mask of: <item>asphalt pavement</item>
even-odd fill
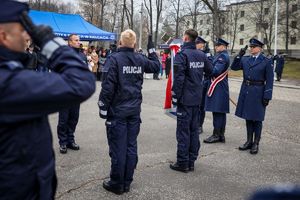
[[[176,139],[175,135],[176,121],[164,114],[163,108],[165,95],[166,80],[151,80],[145,79],[143,91],[142,118],[141,130],[138,139],[139,162],[134,177],[130,192],[119,196],[109,193],[102,188],[102,183],[104,179],[108,178],[110,169],[110,161],[104,122],[98,115],[97,101],[100,90],[100,82],[97,82],[97,90],[92,97],[81,105],[80,118],[75,135],[76,141],[82,148],[78,151],[69,150],[66,155],[59,154],[56,130],[58,114],[54,114],[49,117],[53,133],[54,145],[58,183],[56,199],[63,200],[129,199],[142,200],[158,200],[162,199],[183,200],[237,200],[246,199],[254,190],[278,183],[300,183],[300,88],[274,86],[273,99],[267,109],[266,119],[263,125],[263,130],[259,154],[255,155],[240,151],[236,148],[245,141],[246,136],[245,121],[234,115],[235,107],[231,104],[231,113],[227,115],[226,144],[204,144],[202,140],[212,134],[212,113],[207,113],[204,126],[204,133],[200,135],[201,141],[200,155],[195,164],[195,171],[186,174],[169,170],[169,164],[176,159]],[[232,79],[230,83],[231,98],[236,101],[241,83],[240,81]]]

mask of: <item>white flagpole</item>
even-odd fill
[[[278,36],[277,38],[278,26],[278,0],[276,0],[276,4],[275,19],[275,37],[274,52],[274,57],[277,53],[277,40]]]

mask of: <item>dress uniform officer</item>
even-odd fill
[[[57,129],[57,134],[58,134],[60,149],[59,147],[60,153],[64,154],[67,153],[67,148],[74,150],[79,150],[79,145],[75,143],[74,134],[79,117],[80,104],[67,108],[64,109],[59,112],[59,117]],[[68,39],[68,45],[76,51],[82,60],[82,62],[86,64],[88,68],[87,60],[87,57],[81,52],[80,51],[80,41],[79,36],[75,34],[71,34]]]
[[[281,80],[283,70],[284,66],[284,56],[281,54],[274,56],[274,60],[278,61],[276,63],[275,73],[276,71],[276,80],[279,81]]]
[[[76,53],[64,43],[66,42],[59,38],[55,37],[50,27],[44,26],[34,26],[26,14],[29,9],[27,4],[11,0],[2,0],[0,6],[0,96],[0,199],[11,200],[21,200],[34,199],[47,200],[54,199],[56,188],[55,162],[53,148],[51,131],[48,120],[48,114],[56,112],[70,105],[76,105],[91,96],[95,89],[95,81],[93,76]],[[41,53],[47,58],[49,67],[53,73],[40,73],[30,70],[26,70],[27,55],[25,52],[26,41],[30,39],[29,34],[35,44],[41,49]]]
[[[239,54],[234,60],[231,66],[231,70],[243,70],[243,77],[244,79],[241,88],[237,106],[235,114],[240,117],[246,120],[247,134],[247,140],[245,144],[239,147],[239,150],[244,150],[251,149],[250,152],[252,154],[258,154],[258,147],[261,136],[262,126],[262,122],[264,119],[266,107],[272,98],[273,82],[273,69],[272,60],[268,58],[262,53],[262,49],[264,44],[260,41],[254,38],[250,39],[250,50],[251,56],[243,56],[246,52],[242,49]],[[255,137],[253,142],[253,133],[255,133]]]
[[[209,78],[209,77],[204,74],[203,84],[202,97],[201,103],[200,106],[199,124],[199,129],[200,135],[203,131],[203,125],[205,117],[205,100],[208,88]],[[212,62],[213,61],[213,57],[210,53],[210,48],[209,50],[208,44],[202,37],[198,36],[196,40],[196,48],[199,50],[203,51],[206,55],[208,59]]]
[[[225,142],[225,136],[224,136],[226,124],[226,113],[229,113],[229,97],[228,76],[227,74],[230,63],[229,56],[227,50],[228,42],[220,38],[215,42],[215,47],[217,54],[214,58],[213,63],[214,68],[213,69],[212,78],[209,82],[209,86],[208,92],[206,96],[205,109],[207,111],[213,112],[213,125],[214,129],[213,131],[213,135],[204,140],[204,143],[208,143]]]
[[[136,42],[136,33],[129,29],[121,33],[118,52],[110,55],[105,64],[110,66],[106,79],[103,81],[98,103],[100,111],[99,110],[100,117],[106,119],[106,126],[109,149],[109,154],[111,158],[111,165],[110,180],[103,182],[103,188],[116,194],[121,194],[130,190],[130,185],[133,180],[134,170],[138,162],[137,149],[137,137],[139,133],[141,120],[140,116],[142,99],[142,95],[141,91],[143,82],[143,73],[154,73],[159,72],[160,64],[153,45],[151,36],[149,37],[148,46],[148,58],[143,55],[136,53],[134,49]]]
[[[177,159],[176,163],[170,164],[170,168],[177,171],[186,172],[194,170],[194,163],[198,156],[198,152],[200,147],[199,136],[199,107],[201,103],[202,93],[202,80],[204,71],[208,76],[212,71],[212,66],[206,55],[202,52],[196,49],[195,41],[198,35],[197,31],[190,29],[185,31],[183,38],[184,43],[181,49],[182,50],[175,55],[174,66],[177,70],[174,75],[174,84],[172,90],[173,96],[172,94],[173,103],[177,104],[177,127],[176,131],[177,147]]]

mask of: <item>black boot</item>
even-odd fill
[[[181,165],[176,162],[177,163],[171,164],[170,163],[170,168],[173,170],[182,172],[187,173],[189,170],[190,169],[186,166]]]
[[[104,181],[103,182],[103,188],[107,190],[108,191],[109,191],[118,195],[120,195],[124,193],[124,188],[120,186],[112,184],[111,181],[106,180]]]
[[[246,143],[240,146],[239,147],[238,149],[242,151],[244,151],[250,149],[251,149],[251,148],[253,144],[253,133],[249,132],[247,132],[247,139]]]
[[[225,128],[222,128],[220,131],[219,140],[221,143],[225,143],[225,134],[224,136],[225,132]]]
[[[257,154],[259,150],[259,144],[260,138],[258,138],[255,136],[254,142],[251,148],[250,153],[251,154]]]
[[[189,171],[194,171],[194,162],[190,163],[189,164]]]
[[[221,133],[220,134],[221,130],[219,129],[214,129],[213,131],[213,135],[209,137],[202,142],[207,143],[216,143],[220,141],[220,137]]]

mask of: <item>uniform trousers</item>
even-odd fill
[[[70,108],[64,109],[59,112],[59,119],[57,129],[58,136],[60,145],[66,145],[75,142],[74,137],[74,133],[78,122],[79,116],[80,105],[77,105]]]
[[[109,154],[111,158],[111,165],[110,180],[113,185],[117,185],[121,187],[125,186],[129,186],[133,180],[134,169],[135,169],[138,161],[137,148],[137,137],[139,133],[141,120],[140,119],[140,115],[129,116],[131,117],[121,118],[108,118],[106,122],[107,137],[108,141],[109,149]]]
[[[188,165],[192,165],[194,163],[198,156],[198,152],[200,148],[199,133],[199,106],[190,106],[178,105],[177,108],[177,128],[176,132],[177,146],[177,163],[182,166],[184,167],[188,167]]]
[[[213,112],[213,127],[216,129],[225,129],[226,125],[226,113],[223,113]]]
[[[261,137],[262,127],[262,121],[256,121],[250,120],[246,120],[246,125],[247,131],[248,133],[252,133],[252,135],[254,131],[255,135],[255,139],[256,137],[258,141]]]

